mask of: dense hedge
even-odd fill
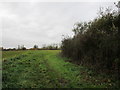
[[[97,18],[90,22],[86,23],[77,23],[73,30],[75,34],[74,37],[70,38],[64,38],[62,41],[62,47],[61,45],[62,51],[62,55],[68,57],[72,59],[70,60],[77,61],[83,65],[86,65],[92,68],[96,71],[100,71],[116,73],[114,74],[119,75],[120,71],[120,15],[117,14],[112,12],[104,12],[104,14],[103,14]]]

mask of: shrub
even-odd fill
[[[62,47],[62,54],[67,57],[71,58],[72,60],[80,62],[81,64],[90,66],[96,71],[100,71],[111,72],[116,74],[120,73],[120,36],[120,15],[117,14],[112,12],[103,12],[101,16],[97,18],[90,22],[86,23],[77,23],[75,29],[74,27],[73,31],[75,34],[73,38],[65,38],[62,40],[62,44],[61,49]]]

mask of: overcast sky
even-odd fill
[[[33,45],[37,44],[40,48],[43,44],[49,45],[50,44],[56,43],[60,43],[62,39],[62,35],[67,35],[71,36],[73,35],[72,28],[75,22],[80,22],[92,20],[99,15],[97,15],[97,14],[99,10],[99,7],[106,7],[110,6],[114,8],[115,8],[113,2],[69,2],[56,2],[58,3],[52,2],[0,2],[0,19],[1,17],[0,26],[1,24],[0,28],[2,29],[2,42],[1,44],[0,42],[0,47],[1,45],[6,48],[11,48],[16,47],[19,45],[24,45],[28,48],[33,47]]]

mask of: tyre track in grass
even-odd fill
[[[52,71],[54,70],[50,68],[45,57],[45,56],[46,55],[41,52],[28,52],[28,53],[20,55],[19,56],[7,59],[6,60],[8,61],[4,62],[3,60],[3,69],[4,67],[3,76],[4,76],[3,79],[3,88],[14,88],[12,87],[17,88],[48,88],[46,87],[50,88],[61,87],[61,86],[58,81],[57,78],[58,77],[56,73],[55,75],[55,71]]]
[[[65,60],[66,58],[61,57],[57,54],[59,54],[59,51],[57,50],[49,50],[47,51],[43,51],[44,57],[46,61],[46,63],[49,69],[50,70],[53,72],[49,73],[54,76],[51,78],[57,78],[54,80],[56,80],[59,86],[59,87],[66,88],[103,88],[110,87],[111,83],[112,82],[103,82],[102,79],[105,79],[103,77],[95,76],[93,72],[82,66],[78,66],[69,62],[65,62]]]
[[[52,52],[54,51],[47,51],[45,56],[47,65],[49,68],[49,69],[53,71],[51,74],[55,77],[53,78],[57,78],[55,79],[57,80],[60,87],[68,88],[69,86],[69,88],[72,87],[70,88],[82,87],[82,84],[79,84],[80,82],[78,82],[78,79],[76,77],[78,73],[78,71],[76,71],[77,69],[75,66],[68,62],[66,62],[59,56],[58,55],[59,52],[57,51]],[[47,54],[48,52],[52,54]],[[79,85],[78,87],[78,83]]]
[[[69,62],[65,62],[66,58],[60,57],[59,54],[60,51],[58,50],[36,50],[34,51],[26,51],[26,52],[11,58],[6,58],[6,61],[3,60],[3,88],[88,88],[92,87],[93,88],[98,87],[98,88],[107,86],[108,85],[103,83],[105,82],[100,82],[100,80],[95,80],[98,78],[95,78],[87,74],[90,73],[91,75],[91,72],[81,66],[76,66],[76,65]]]

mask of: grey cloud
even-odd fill
[[[1,13],[0,18],[2,18],[2,22],[0,22],[0,23],[2,26],[2,46],[7,47],[5,48],[13,47],[17,47],[18,44],[23,45],[24,45],[29,48],[30,47],[31,47],[35,44],[41,46],[44,44],[60,43],[62,39],[62,35],[73,35],[72,28],[74,24],[75,23],[79,21],[86,21],[94,19],[97,15],[98,10],[100,6],[106,7],[109,6],[114,6],[113,3],[114,2],[100,2],[102,3],[96,2],[92,2],[68,3],[42,3],[38,2],[34,3],[28,2],[10,2],[4,3],[0,2],[0,4],[2,8],[0,9]]]

